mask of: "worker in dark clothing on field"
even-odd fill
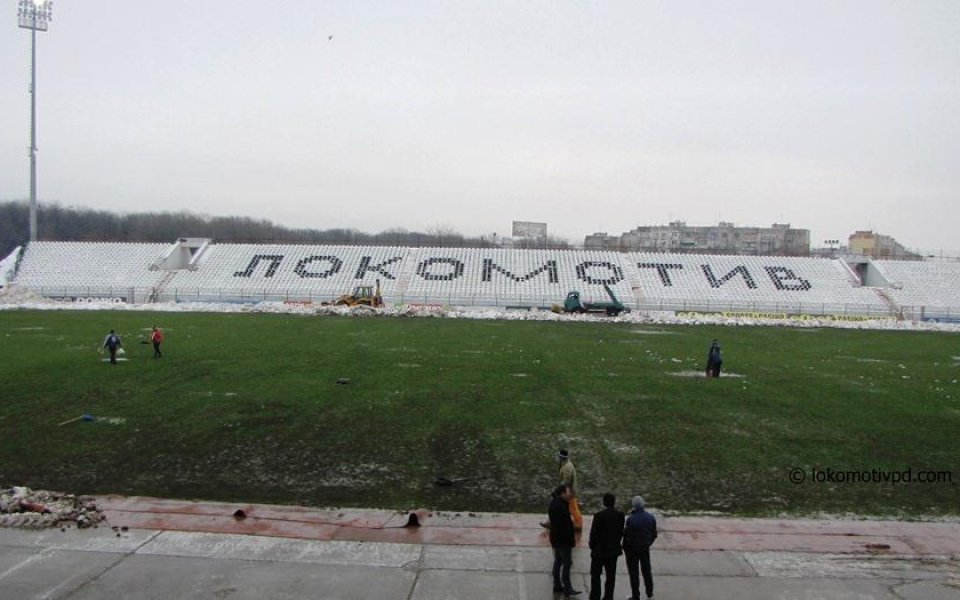
[[[602,600],[613,600],[615,587],[616,567],[619,557],[622,553],[621,546],[625,522],[625,514],[614,507],[616,498],[612,493],[606,493],[603,498],[604,509],[594,515],[590,532],[589,545],[591,552],[591,577],[590,600],[601,600],[600,582],[601,578],[601,571],[605,571],[605,584]]]
[[[111,329],[105,339],[102,347],[107,349],[109,351],[111,364],[118,364],[116,359],[118,350],[123,346],[119,335],[115,333],[115,331]]]
[[[631,600],[640,600],[639,591],[639,577],[642,573],[647,599],[652,599],[654,586],[652,577],[650,555],[650,547],[657,538],[657,526],[655,516],[645,511],[645,502],[641,496],[635,496],[632,501],[633,509],[626,521],[623,538],[623,545],[632,593]]]
[[[720,345],[718,341],[714,339],[708,352],[706,371],[706,376],[708,377],[719,378],[723,361],[722,358]]]
[[[552,571],[553,579],[553,591],[569,597],[582,593],[573,589],[570,578],[570,572],[572,565],[572,550],[575,544],[575,533],[572,519],[569,510],[570,490],[569,486],[561,484],[554,491],[548,511],[550,526],[550,540],[554,555],[554,562]]]

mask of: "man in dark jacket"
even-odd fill
[[[708,352],[706,371],[706,376],[716,378],[720,376],[721,369],[723,362],[720,345],[718,341],[714,339]]]
[[[613,600],[615,587],[616,567],[618,558],[621,553],[621,542],[623,535],[625,520],[625,514],[615,508],[615,496],[611,493],[606,493],[603,498],[604,509],[594,515],[590,532],[589,545],[591,552],[591,577],[590,600],[601,600],[600,584],[601,576],[601,571],[605,571],[605,586],[602,600]]]
[[[553,592],[558,593],[562,592],[568,597],[582,593],[573,589],[570,579],[570,572],[572,565],[572,550],[575,543],[575,534],[574,527],[569,510],[570,488],[566,485],[559,485],[554,492],[548,511],[550,527],[550,541],[554,551],[553,580]]]
[[[103,344],[103,348],[105,348],[109,351],[110,359],[110,363],[116,365],[117,364],[117,354],[119,349],[122,348],[122,343],[119,335],[115,334],[115,330],[111,329],[109,333],[106,337]]]
[[[639,575],[642,573],[647,599],[653,599],[653,583],[650,558],[650,547],[657,538],[657,528],[655,516],[645,511],[645,502],[641,496],[635,496],[632,501],[633,509],[626,521],[623,539],[623,545],[632,593],[631,600],[640,600],[639,591]]]

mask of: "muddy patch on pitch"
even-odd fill
[[[629,332],[640,335],[676,335],[676,332],[672,331],[658,330],[654,330],[636,329]]]
[[[856,362],[865,363],[886,363],[891,361],[886,359],[882,359],[865,357],[845,356],[837,356],[841,359],[852,360]]]

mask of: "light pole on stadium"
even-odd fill
[[[19,27],[31,30],[31,82],[30,86],[31,108],[31,136],[29,152],[30,156],[30,206],[29,241],[35,241],[37,237],[37,180],[36,157],[37,152],[36,139],[36,35],[37,31],[47,31],[49,23],[52,19],[52,0],[19,0],[18,9]]]

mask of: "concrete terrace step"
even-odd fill
[[[139,497],[101,496],[96,500],[112,526],[136,529],[254,535],[297,539],[476,546],[549,547],[548,532],[539,525],[545,516],[533,514],[503,514],[416,510],[421,527],[405,527],[409,513],[366,509],[322,509],[294,506],[200,502]],[[656,550],[695,551],[796,552],[843,554],[871,554],[891,556],[935,556],[960,557],[960,521],[928,522],[880,521],[867,520],[755,519],[708,517],[665,516],[653,510],[658,517],[660,536],[656,544]],[[590,518],[585,517],[584,531],[589,532]],[[237,510],[243,511],[245,518],[234,518]],[[587,545],[584,538],[577,545]]]
[[[524,600],[563,597],[551,592],[553,555],[538,515],[416,511],[424,525],[405,529],[408,512],[182,501],[135,497],[104,496],[97,499],[114,529],[0,529],[0,597],[30,600],[139,600],[228,598],[232,600],[366,600],[370,598],[409,600]],[[960,537],[956,522],[919,523],[873,521],[705,518],[659,515],[662,533],[652,554],[657,599],[768,600],[772,598],[815,600],[935,600],[960,598]],[[590,551],[581,540],[573,552],[572,583],[577,590],[590,590]],[[615,598],[623,598],[630,591],[624,561],[618,562]],[[233,518],[240,509],[246,518]]]

